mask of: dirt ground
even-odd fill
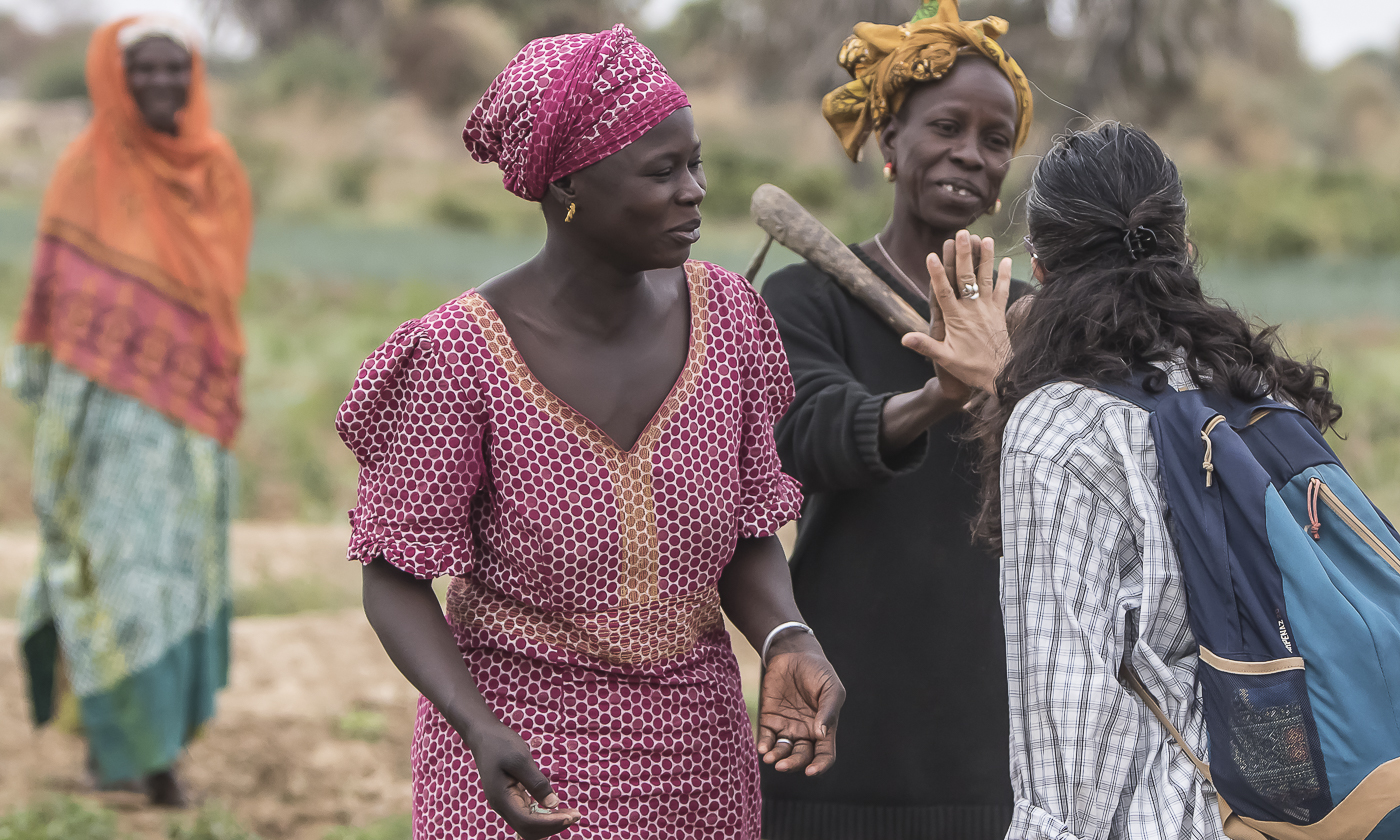
[[[180,764],[188,785],[199,798],[225,803],[245,826],[268,840],[321,840],[329,826],[365,824],[410,810],[409,751],[417,694],[391,664],[357,606],[282,615],[242,617],[234,621],[232,670],[228,689],[220,695],[217,715]],[[84,768],[85,747],[79,737],[48,727],[37,731],[31,726],[12,607],[37,553],[37,539],[30,532],[0,532],[0,695],[0,807],[0,813],[51,793],[82,795],[118,811],[122,829],[142,837],[163,837],[172,812],[146,807],[143,797],[132,794],[91,792]],[[233,529],[232,562],[235,591],[259,593],[303,587],[313,580],[328,597],[323,603],[343,603],[357,592],[359,572],[341,559],[347,535],[343,527],[239,522]],[[747,686],[757,681],[757,655],[740,639],[736,645]]]

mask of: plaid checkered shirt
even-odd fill
[[[1014,814],[1007,840],[1224,838],[1215,793],[1144,704],[1116,678],[1125,653],[1128,611],[1139,610],[1138,636],[1128,653],[1142,680],[1193,749],[1206,758],[1207,733],[1195,683],[1198,648],[1187,622],[1186,594],[1159,479],[1156,451],[1145,410],[1099,391],[1058,382],[1035,391],[1018,404],[1004,433],[1001,480],[1004,553],[1001,582],[1008,662]],[[1173,388],[1191,385],[1183,367],[1168,371]]]

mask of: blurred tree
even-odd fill
[[[42,39],[19,24],[12,16],[0,15],[0,79],[16,79],[38,50]]]
[[[1191,96],[1203,54],[1228,18],[1237,15],[1239,0],[1077,0],[1067,74],[1080,80],[1068,105],[1088,115],[1116,100],[1113,104],[1138,112],[1131,115],[1148,127],[1161,123],[1173,109]]]
[[[1073,19],[1063,76],[1078,80],[1067,103],[1074,109],[1085,114],[1107,113],[1151,127],[1162,126],[1173,112],[1195,98],[1206,58],[1222,54],[1268,75],[1289,75],[1304,69],[1292,16],[1273,0],[1073,0]]]
[[[816,99],[850,78],[835,61],[839,47],[857,22],[898,23],[907,21],[921,4],[921,0],[697,0],[696,6],[713,5],[721,8],[741,36],[744,65],[756,93],[771,100],[793,95]],[[1066,43],[1052,33],[1049,24],[1048,0],[961,0],[959,12],[963,19],[978,19],[995,14],[1010,22],[1010,33],[1001,41],[1039,85],[1047,78],[1057,93],[1063,93],[1055,82],[1065,73]]]
[[[92,29],[84,25],[67,25],[36,41],[25,57],[21,69],[24,93],[33,100],[46,101],[87,97],[85,73],[86,52]]]
[[[580,32],[595,32],[621,22],[632,22],[646,0],[527,0],[475,0],[498,14],[510,24],[522,41],[558,34]],[[440,3],[463,2],[463,0],[435,0]]]
[[[306,36],[313,34],[329,35],[352,45],[365,46],[377,40],[385,14],[384,0],[201,0],[212,20],[231,14],[258,37],[261,49],[275,53]]]
[[[763,98],[775,99],[793,95],[818,98],[850,78],[837,64],[836,58],[840,45],[857,22],[898,23],[907,21],[920,4],[919,0],[746,0],[725,2],[727,14],[740,25],[747,75],[754,93]]]
[[[722,84],[742,68],[742,52],[743,30],[742,21],[733,13],[743,10],[743,6],[730,0],[694,0],[679,9],[675,17],[661,28],[644,33],[643,38],[683,87],[702,87]]]
[[[1062,125],[1080,114],[1106,113],[1157,127],[1194,94],[1204,56],[1226,49],[1261,67],[1283,72],[1302,66],[1291,16],[1272,0],[963,0],[959,7],[963,20],[995,15],[1008,19],[1011,30],[1002,42],[1044,94],[1042,116]],[[689,7],[704,11],[686,20],[687,26],[723,17],[728,29],[696,27],[699,31],[720,31],[720,37],[739,41],[745,70],[755,93],[769,100],[788,96],[819,97],[848,78],[834,61],[840,44],[858,21],[897,23],[908,19],[920,0],[698,0]],[[1066,104],[1056,109],[1052,99]]]
[[[392,18],[385,28],[384,48],[391,75],[398,85],[417,94],[432,111],[443,115],[452,115],[478,96],[513,55],[520,45],[511,28],[500,16],[479,5],[462,3],[430,3]]]
[[[1333,162],[1340,160],[1394,177],[1400,176],[1400,68],[1395,55],[1376,51],[1370,51],[1352,56],[1327,74],[1327,102],[1324,109],[1326,130],[1321,137],[1323,153]]]
[[[343,41],[327,34],[313,33],[301,37],[259,64],[258,73],[244,89],[257,104],[280,104],[306,91],[317,91],[335,101],[362,101],[370,98],[383,87],[378,57],[367,50],[347,49]]]

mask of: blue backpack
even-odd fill
[[[1138,374],[1128,383],[1094,386],[1148,410],[1173,534],[1187,591],[1189,623],[1200,646],[1198,676],[1210,745],[1209,767],[1192,753],[1125,659],[1120,676],[1145,702],[1216,789],[1227,836],[1239,840],[1400,840],[1400,659],[1400,535],[1354,483],[1318,430],[1297,408],[1266,398],[1247,403],[1216,391],[1170,389],[1160,373]]]

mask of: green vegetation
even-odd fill
[[[412,840],[412,820],[410,815],[404,814],[380,820],[362,828],[340,827],[332,829],[326,833],[323,840]]]
[[[723,218],[748,218],[751,197],[755,188],[764,183],[780,184],[809,210],[820,213],[831,209],[839,200],[852,198],[847,172],[835,167],[797,167],[776,157],[768,157],[751,154],[737,147],[719,143],[706,143],[703,153],[707,190],[703,206],[705,211]]]
[[[479,207],[467,196],[450,192],[440,192],[430,200],[428,214],[433,221],[446,227],[464,230],[482,231],[489,230],[493,224],[489,214]]]
[[[240,515],[251,518],[299,518],[324,521],[342,517],[354,501],[357,464],[334,430],[334,417],[363,359],[403,322],[425,314],[461,291],[452,287],[420,282],[380,284],[295,280],[285,276],[261,274],[251,279],[243,310],[248,350],[244,384],[246,420],[237,445],[242,480]],[[289,590],[286,597],[295,602],[297,593]]]
[[[387,719],[382,713],[370,710],[353,710],[341,716],[337,723],[337,733],[341,738],[371,742],[379,741],[386,731]]]
[[[293,280],[283,276],[261,275],[252,282],[244,312],[250,348],[245,387],[249,415],[238,448],[243,479],[243,516],[319,519],[339,518],[353,503],[357,466],[332,429],[333,416],[363,358],[403,321],[425,313],[461,291],[462,286],[426,281],[384,283]],[[1334,374],[1334,383],[1347,414],[1339,427],[1347,440],[1332,440],[1353,473],[1383,509],[1400,515],[1400,286],[1391,279],[1400,274],[1400,259],[1369,260],[1299,260],[1277,265],[1223,261],[1207,263],[1204,277],[1214,293],[1265,320],[1291,324],[1286,334],[1290,348],[1299,356],[1317,352]],[[239,611],[281,612],[301,603],[318,609],[353,604],[354,593],[336,594],[291,582],[278,585],[282,592],[243,593]],[[727,250],[729,267],[742,267],[752,245],[734,246],[734,233],[709,246]],[[792,257],[776,248],[769,261],[775,265]],[[1025,276],[1026,266],[1017,265],[1018,276]]]
[[[272,105],[282,103],[304,92],[319,92],[329,99],[354,101],[367,99],[375,93],[381,84],[381,74],[376,62],[338,40],[323,34],[312,34],[299,40],[262,62],[260,71],[246,84],[245,91],[253,105]]]
[[[421,316],[470,287],[530,256],[539,239],[443,229],[387,229],[262,223],[253,258],[254,266],[282,265],[280,272],[261,267],[250,279],[242,310],[248,347],[244,386],[246,421],[237,443],[241,482],[239,516],[338,522],[353,504],[358,466],[333,429],[334,417],[362,360],[404,321]],[[1320,257],[1277,264],[1208,259],[1203,276],[1213,293],[1268,321],[1288,323],[1290,344],[1298,353],[1317,351],[1332,370],[1346,413],[1341,429],[1349,438],[1338,444],[1348,464],[1385,510],[1400,512],[1400,304],[1400,258],[1340,259]],[[0,483],[0,524],[31,519],[27,480],[33,429],[30,414],[6,391],[0,391],[0,462],[16,465]],[[358,595],[314,581],[293,579],[255,584],[234,594],[237,615],[279,614],[354,606]],[[24,294],[32,211],[0,210],[0,331],[10,332]],[[742,269],[760,236],[750,224],[708,226],[695,255]],[[795,257],[776,247],[767,262],[770,271]],[[1003,243],[1014,241],[1008,233],[994,231]],[[1023,256],[1015,273],[1027,276]]]
[[[35,66],[32,70],[26,85],[26,92],[34,99],[40,101],[49,101],[74,98],[86,98],[87,88],[84,72],[83,55],[76,56],[58,55]]]
[[[85,74],[86,46],[85,33],[71,33],[54,39],[25,70],[24,89],[27,96],[38,101],[48,101],[87,97],[87,88]]]
[[[331,184],[333,196],[340,202],[351,205],[363,205],[368,196],[371,180],[379,166],[379,161],[375,156],[366,154],[333,163],[331,169]]]
[[[7,465],[0,483],[0,525],[31,518],[32,512],[29,490],[34,427],[32,413],[20,404],[7,389],[0,387],[0,463]],[[0,253],[0,333],[7,343],[18,315],[27,282],[27,275],[16,262],[5,261],[6,254]],[[16,605],[12,603],[0,603],[0,615],[12,616]],[[4,360],[0,358],[0,369]]]
[[[1284,169],[1276,170],[1241,170],[1187,179],[1191,234],[1207,253],[1229,254],[1241,259],[1282,261],[1322,254],[1364,256],[1400,253],[1400,184],[1364,172],[1321,171]]]
[[[1379,508],[1393,519],[1400,514],[1400,326],[1393,321],[1327,325],[1302,325],[1286,331],[1289,343],[1296,353],[1316,352],[1332,375],[1332,384],[1345,411],[1337,429],[1344,439],[1328,438],[1346,467]]]
[[[203,806],[188,825],[172,820],[167,827],[167,840],[259,840],[259,836],[242,827],[232,812],[219,803],[211,803]]]
[[[0,816],[0,840],[124,840],[127,836],[118,831],[116,812],[71,796],[56,796],[40,800],[26,808],[19,808]],[[189,822],[173,819],[167,825],[166,840],[259,840],[258,835],[244,828],[230,810],[218,802],[203,805]],[[404,814],[382,819],[363,827],[342,826],[328,829],[323,840],[410,840],[412,833],[411,816]]]
[[[130,840],[131,836],[119,832],[117,814],[110,809],[71,796],[54,796],[0,815],[0,840]],[[231,811],[221,803],[205,804],[191,819],[171,819],[166,828],[166,840],[259,840],[259,836],[243,827]],[[363,827],[340,826],[328,829],[323,840],[411,840],[413,823],[408,813],[379,820]]]
[[[245,169],[253,195],[254,206],[259,209],[263,207],[267,197],[283,170],[284,152],[280,146],[247,134],[234,132],[229,134],[229,139]]]
[[[260,579],[256,584],[236,589],[233,596],[235,617],[275,615],[289,615],[312,611],[334,610],[357,606],[362,602],[358,589],[338,587],[332,582],[320,577],[309,578]],[[5,604],[0,603],[0,615],[4,615]]]
[[[17,809],[0,816],[0,840],[114,840],[118,837],[116,815],[111,811],[71,797],[58,796],[41,800],[25,808]]]

